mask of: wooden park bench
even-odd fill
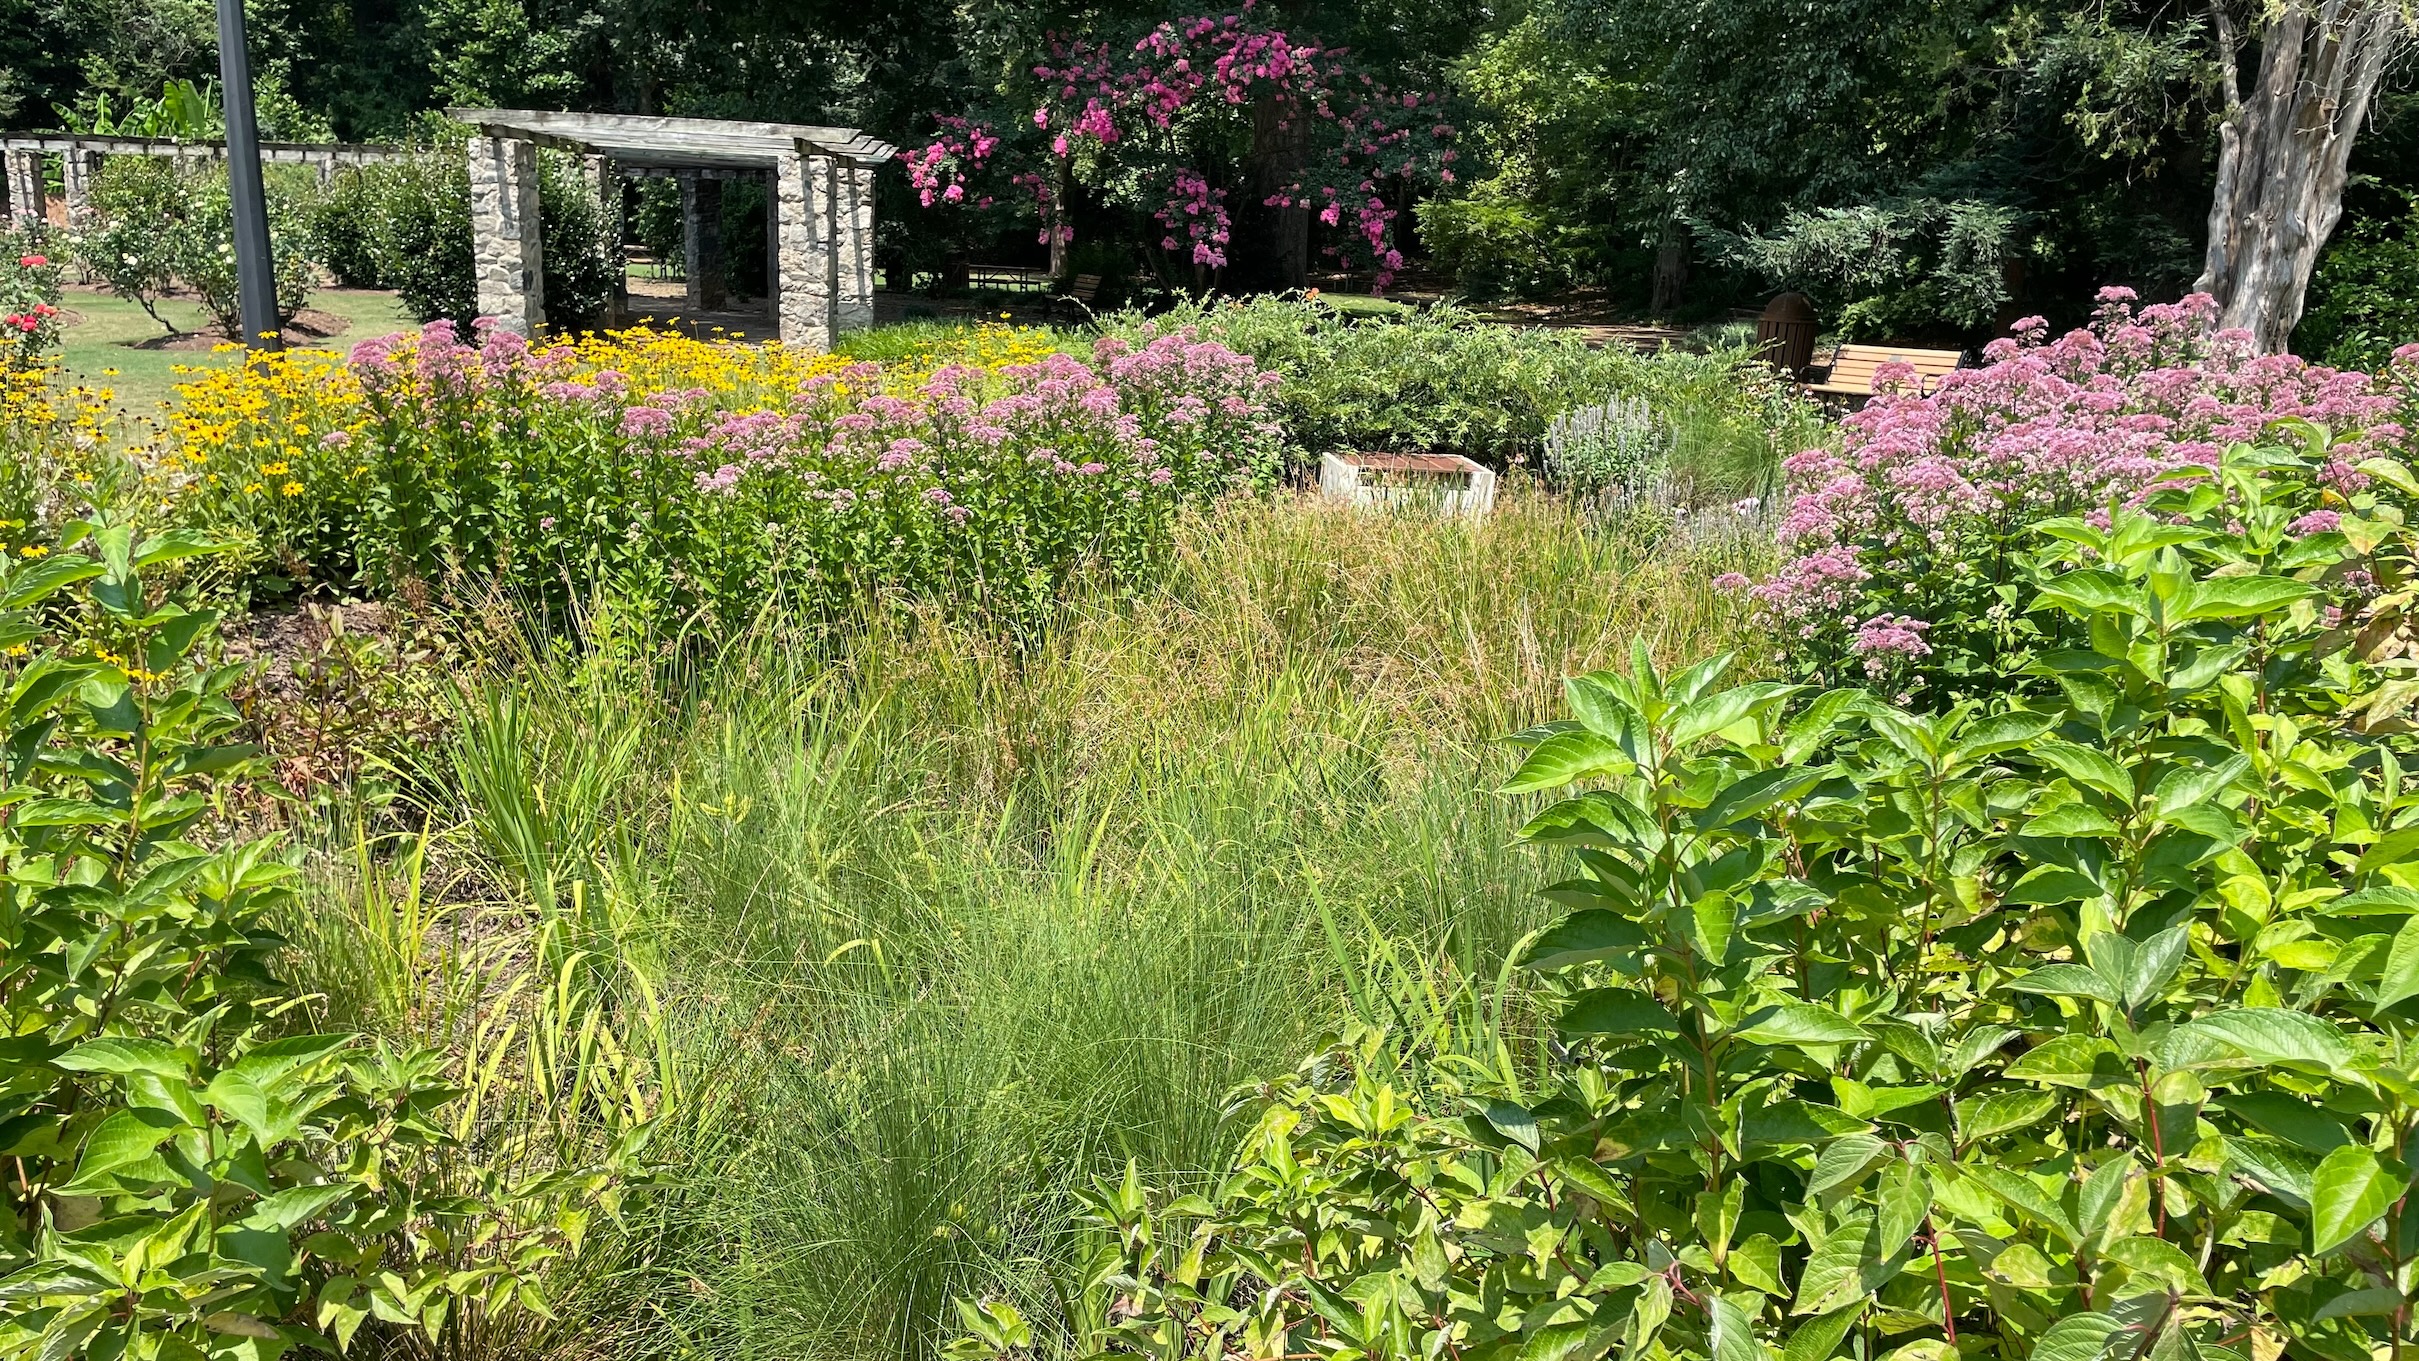
[[[1103,276],[1098,274],[1076,275],[1069,285],[1054,296],[1052,301],[1053,313],[1070,306],[1088,321],[1094,314],[1094,307],[1103,284]]]
[[[1958,351],[1914,349],[1888,346],[1839,344],[1821,380],[1805,384],[1806,391],[1819,397],[1834,397],[1857,401],[1873,396],[1876,373],[1885,364],[1904,363],[1915,369],[1917,393],[1929,395],[1946,375],[1962,366],[1964,355]]]

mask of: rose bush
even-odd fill
[[[51,256],[41,242],[39,232],[0,233],[0,371],[30,368],[58,348],[64,324],[60,303],[61,262]]]

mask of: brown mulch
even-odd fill
[[[289,320],[283,334],[283,343],[290,346],[313,346],[344,333],[352,324],[348,318],[306,307]],[[177,352],[209,351],[234,339],[230,334],[213,325],[198,331],[152,338],[132,343],[131,348]]]

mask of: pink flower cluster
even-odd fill
[[[1050,59],[1031,68],[1041,96],[1029,122],[1046,149],[1025,158],[1041,164],[1014,172],[1009,183],[1033,195],[1043,223],[1042,240],[1072,239],[1054,198],[1059,165],[1083,150],[1127,159],[1165,157],[1176,141],[1172,165],[1143,165],[1144,178],[1171,186],[1157,217],[1168,229],[1160,245],[1207,269],[1224,265],[1228,219],[1223,197],[1183,143],[1185,111],[1224,108],[1241,118],[1264,106],[1274,108],[1276,132],[1303,137],[1304,151],[1298,176],[1267,196],[1267,206],[1310,210],[1327,226],[1344,228],[1343,244],[1322,249],[1367,263],[1383,288],[1403,262],[1391,240],[1397,215],[1381,192],[1394,177],[1451,181],[1457,130],[1438,116],[1441,95],[1397,92],[1349,62],[1346,50],[1306,42],[1249,21],[1250,0],[1240,13],[1163,22],[1122,53],[1109,43],[1050,38]],[[960,116],[943,116],[934,142],[903,156],[922,204],[994,203],[969,185],[1002,148],[1002,133]]]
[[[2407,439],[2393,377],[2333,370],[2287,355],[2257,355],[2244,334],[2209,330],[2216,306],[2205,294],[2136,311],[2131,290],[2104,289],[2094,325],[2051,340],[2039,317],[2017,323],[2015,336],[1987,346],[1984,366],[1951,373],[1929,396],[1914,392],[1911,373],[1882,372],[1876,389],[1895,387],[1845,419],[1840,449],[1808,449],[1783,462],[1790,494],[1779,531],[1790,560],[1749,594],[1803,641],[1829,637],[1851,654],[1873,661],[1928,655],[1924,620],[1880,607],[1943,608],[1960,583],[1991,578],[2031,524],[2050,515],[2103,513],[2114,503],[2135,504],[2183,468],[2213,465],[2227,445],[2259,439],[2279,420],[2300,416],[2336,431],[2335,457],[2320,481],[2346,490],[2366,481],[2354,466],[2371,452]],[[2332,527],[2324,512],[2303,519],[2305,532]]]

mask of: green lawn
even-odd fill
[[[67,369],[79,382],[115,390],[119,403],[130,412],[148,412],[169,397],[180,367],[217,367],[233,362],[234,354],[199,350],[146,348],[143,343],[163,336],[162,327],[134,303],[96,290],[69,288],[62,304],[83,318],[65,332],[63,356]],[[408,328],[416,324],[393,293],[325,288],[311,295],[309,307],[350,320],[350,328],[325,343],[341,350],[365,337]],[[197,330],[205,323],[202,311],[193,301],[171,298],[160,305],[161,314],[183,331]]]

